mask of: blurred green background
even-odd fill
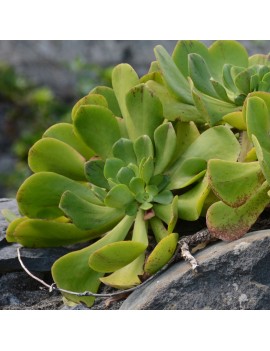
[[[156,45],[161,44],[171,53],[176,43],[176,40],[160,41],[137,41],[115,40],[113,41],[0,41],[0,197],[15,197],[18,188],[24,179],[28,177],[31,173],[27,165],[27,158],[28,150],[34,142],[40,138],[45,130],[53,124],[62,121],[70,122],[70,113],[72,107],[78,99],[85,95],[97,85],[111,85],[110,75],[113,66],[122,62],[130,63],[140,75],[146,74],[151,62],[155,59],[153,50]],[[257,53],[268,53],[270,49],[270,41],[255,40],[251,41],[241,41],[250,54]],[[204,41],[208,46],[214,41]]]

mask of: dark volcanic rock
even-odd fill
[[[167,271],[145,286],[137,290],[130,295],[122,305],[120,309],[126,310],[141,309],[150,309],[154,310],[167,309],[183,309],[187,310],[210,309],[214,310],[233,309],[270,309],[270,230],[264,230],[251,233],[239,240],[232,242],[218,242],[194,255],[200,264],[200,272],[195,276],[186,262],[181,262],[174,265]]]
[[[43,272],[50,271],[52,265],[58,258],[71,251],[65,248],[49,248],[35,249],[21,248],[20,251],[21,257],[23,262],[30,271],[34,271]],[[17,248],[22,246],[18,244],[12,244],[0,248],[0,273],[15,271],[21,270],[21,266],[18,259]]]

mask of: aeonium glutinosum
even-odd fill
[[[173,256],[179,235],[173,232],[178,218],[194,220],[213,202],[206,170],[208,160],[213,158],[236,162],[240,149],[237,139],[227,126],[217,126],[200,132],[194,122],[172,118],[164,118],[164,105],[147,83],[142,83],[129,65],[123,64],[114,69],[112,77],[113,88],[98,87],[74,106],[72,113],[72,123],[60,123],[49,128],[29,152],[29,165],[34,173],[23,183],[18,192],[17,199],[22,217],[14,220],[9,226],[6,237],[10,241],[16,241],[28,247],[42,247],[66,245],[96,239],[89,247],[65,255],[54,263],[52,270],[54,280],[59,288],[81,292],[87,290],[96,292],[101,282],[117,288],[126,288],[139,284],[141,275],[155,273]],[[67,298],[75,302],[83,301],[90,307],[95,299],[91,297],[80,297],[66,294]],[[149,236],[153,234],[157,245],[149,252]]]

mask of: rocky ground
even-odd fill
[[[230,243],[220,242],[213,243],[194,255],[201,266],[199,272],[195,276],[187,263],[182,261],[175,263],[166,271],[146,285],[139,288],[125,299],[119,300],[114,300],[107,298],[97,298],[91,310],[144,309],[188,309],[270,309],[270,275],[269,271],[270,257],[270,230],[269,211],[265,211],[253,227],[251,232],[241,239]],[[71,307],[64,304],[60,293],[56,291],[50,292],[39,283],[23,271],[18,260],[17,253],[18,244],[8,244],[5,239],[6,222],[0,214],[0,310],[55,310],[88,309],[82,304]],[[21,249],[21,258],[30,271],[50,285],[53,281],[50,272],[50,267],[56,259],[73,248],[69,247],[56,249]],[[0,199],[0,211],[5,207],[17,212],[16,200]],[[100,292],[105,293],[110,293],[114,290],[104,286]],[[197,223],[197,230],[201,227],[203,223]]]

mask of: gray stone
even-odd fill
[[[251,310],[270,309],[270,230],[264,230],[247,234],[246,236],[236,241],[230,242],[218,242],[194,254],[200,265],[200,270],[198,274],[194,275],[187,263],[182,261],[174,265],[161,275],[157,277],[151,282],[135,291],[125,300],[120,309],[125,310],[141,310],[145,309],[158,310],[194,310],[209,309],[213,310],[238,309],[247,309]]]
[[[71,251],[66,248],[45,248],[39,249],[21,248],[20,250],[21,258],[26,267],[31,271],[45,272],[50,271],[51,267],[56,260]],[[0,247],[0,273],[16,271],[21,270],[22,268],[18,259],[17,248],[22,246],[16,243]]]

